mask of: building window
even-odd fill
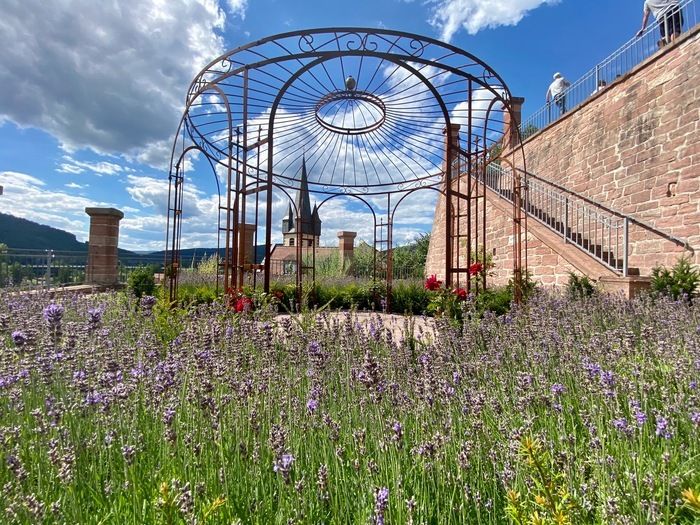
[[[289,241],[289,246],[294,246],[294,238],[290,238]]]
[[[309,247],[313,246],[313,240],[308,240],[308,246],[311,246]]]

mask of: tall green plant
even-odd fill
[[[652,269],[651,288],[653,294],[658,296],[661,295],[670,297],[675,300],[686,298],[690,300],[697,295],[699,284],[700,286],[700,270],[691,263],[689,257],[684,256],[679,259],[673,267],[669,269],[664,266],[657,266]]]
[[[129,276],[127,282],[128,291],[139,298],[145,295],[153,295],[155,288],[155,284],[154,269],[151,267],[143,266],[135,269]]]
[[[591,297],[595,294],[596,290],[595,285],[587,275],[578,275],[573,272],[569,272],[569,279],[566,286],[568,296],[572,299],[581,299]]]

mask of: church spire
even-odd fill
[[[301,227],[302,231],[308,230],[312,223],[312,217],[308,184],[308,178],[305,160],[305,155],[302,161],[302,170],[299,190],[296,197],[296,208],[302,223]]]

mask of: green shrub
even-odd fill
[[[418,282],[410,281],[402,281],[394,284],[392,290],[391,305],[391,309],[394,313],[421,314],[425,312],[430,301],[430,293],[426,290],[422,281]]]
[[[129,292],[139,298],[145,295],[153,295],[155,288],[155,284],[154,269],[151,267],[143,266],[135,269],[129,276],[127,282],[127,287]]]
[[[205,285],[180,285],[178,288],[178,297],[182,304],[186,305],[189,304],[210,304],[217,298],[217,294],[215,286]]]
[[[594,282],[590,280],[588,276],[584,275],[580,275],[580,276],[573,272],[569,272],[569,279],[566,286],[567,294],[571,299],[580,299],[592,297],[596,292],[596,288]]]
[[[488,311],[492,312],[496,315],[502,315],[509,312],[513,298],[512,289],[508,287],[501,287],[503,288],[488,289],[478,294],[475,299],[475,310],[478,315],[482,316],[484,312]]]
[[[651,288],[652,294],[657,296],[661,295],[670,297],[675,300],[684,298],[691,300],[697,293],[698,287],[700,284],[700,271],[692,265],[688,257],[681,257],[670,270],[663,266],[657,266],[652,269]]]
[[[523,299],[526,300],[534,294],[536,290],[537,286],[537,282],[533,280],[531,272],[527,271],[524,277],[521,282],[522,291]],[[511,298],[514,296],[514,278],[511,278],[507,284],[506,288]]]

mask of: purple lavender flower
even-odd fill
[[[123,445],[121,449],[124,459],[127,465],[131,465],[133,463],[134,457],[136,453],[136,447],[129,445]]]
[[[308,353],[313,356],[319,355],[321,352],[321,346],[319,342],[315,341],[311,341],[308,346]]]
[[[293,464],[295,460],[295,458],[292,454],[286,453],[280,456],[273,464],[273,471],[277,473],[281,474],[286,483],[289,483],[290,479],[290,472]]]
[[[150,313],[152,309],[156,304],[157,300],[154,296],[146,295],[141,298],[140,303],[141,307],[146,313]]]
[[[700,426],[700,411],[696,411],[692,413],[691,412],[690,417],[691,421],[694,425],[699,426]]]
[[[394,421],[394,422],[391,426],[391,428],[393,432],[392,438],[391,438],[393,442],[398,443],[399,443],[399,447],[403,436],[403,429],[401,423],[398,421]]]
[[[599,364],[595,363],[587,363],[583,366],[587,371],[591,379],[597,376],[601,373],[601,368]]]
[[[162,420],[166,425],[170,425],[172,422],[176,414],[176,410],[171,407],[169,407],[164,411]]]
[[[561,383],[556,383],[551,386],[551,391],[553,395],[560,395],[564,393],[565,393],[566,389]]]
[[[45,320],[51,327],[55,327],[59,326],[63,317],[64,311],[64,307],[54,303],[52,303],[43,309],[43,316]]]
[[[312,413],[318,408],[318,400],[312,397],[310,398],[309,398],[306,404],[306,407],[309,412]]]
[[[635,408],[634,415],[635,419],[638,425],[641,426],[647,421],[647,417],[645,413],[640,410],[636,409]]]
[[[656,436],[661,437],[665,439],[669,439],[673,436],[669,428],[669,423],[667,419],[659,416],[656,420]]]
[[[104,311],[102,307],[96,308],[88,308],[88,323],[90,328],[93,329],[97,328],[100,325]]]
[[[623,433],[628,434],[632,432],[632,430],[629,426],[627,419],[623,417],[612,420],[613,427],[617,430]]]
[[[86,395],[85,401],[87,405],[94,405],[102,403],[104,401],[104,397],[101,393],[94,391],[90,392]]]
[[[28,339],[27,335],[23,331],[19,330],[12,332],[11,336],[14,344],[19,347],[25,345]]]
[[[385,525],[384,514],[388,505],[389,493],[389,489],[385,487],[375,489],[374,497],[375,501],[374,512],[372,520],[375,525]]]
[[[615,383],[615,376],[613,372],[611,371],[602,371],[601,376],[601,381],[608,387],[613,387]]]

